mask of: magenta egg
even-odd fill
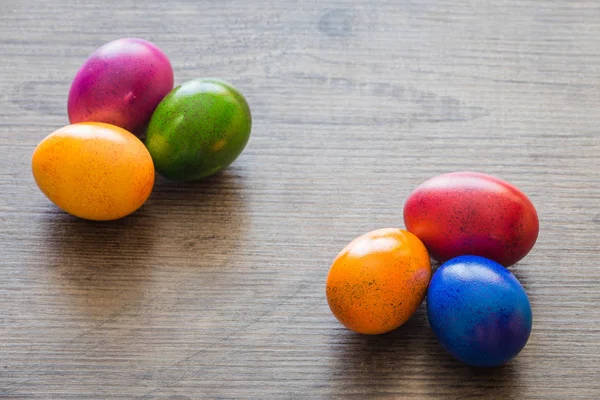
[[[506,181],[486,174],[474,172],[455,172],[437,176],[428,180],[415,189],[406,201],[404,209],[404,220],[407,230],[419,237],[428,249],[432,258],[442,262],[458,256],[471,255],[486,257],[505,266],[510,266],[525,257],[533,247],[538,237],[539,227],[538,215],[530,199],[520,190]]]
[[[94,52],[85,62],[77,73],[70,89],[68,101],[68,115],[71,123],[86,122],[102,122],[112,124],[138,134],[145,127],[158,104],[173,87],[173,71],[169,58],[155,45],[145,40],[136,38],[122,38],[105,44]]]

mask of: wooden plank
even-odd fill
[[[597,182],[600,163],[600,5],[595,1],[506,0],[493,2],[451,1],[288,1],[262,0],[142,2],[131,1],[5,1],[0,2],[0,154],[0,398],[123,399],[270,398],[432,398],[579,399],[600,397],[600,282],[596,272],[600,259],[600,187]],[[512,269],[529,292],[534,314],[534,330],[526,349],[506,367],[483,371],[459,365],[439,347],[428,326],[423,307],[403,328],[382,337],[361,337],[342,328],[329,312],[323,290],[332,257],[352,238],[377,227],[402,226],[402,204],[415,185],[439,173],[469,169],[498,175],[520,187],[536,203],[541,223],[540,237],[532,253]],[[114,223],[90,223],[69,217],[52,206],[33,183],[29,161],[35,145],[51,131],[67,123],[66,100],[71,79],[85,58],[103,42],[126,36],[141,36],[158,44],[172,60],[177,82],[210,75],[230,80],[246,94],[254,115],[252,138],[245,152],[228,170],[213,179],[193,184],[172,184],[160,178],[148,203],[136,214]]]

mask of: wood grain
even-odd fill
[[[0,398],[47,399],[207,399],[211,398],[302,399],[354,398],[359,399],[420,398],[591,399],[600,397],[600,204],[600,4],[596,1],[507,0],[495,1],[315,1],[243,0],[147,2],[132,1],[4,1],[0,2],[0,250]],[[519,186],[536,204],[541,220],[540,238],[532,253],[512,269],[528,291],[534,312],[534,330],[526,349],[503,369],[479,370],[459,365],[439,347],[428,326],[423,307],[403,328],[382,337],[361,337],[342,328],[330,313],[324,295],[324,280],[333,257],[352,238],[377,227],[402,226],[402,203],[416,185],[435,174],[464,169],[494,173]],[[66,99],[71,79],[85,58],[102,43],[123,36],[141,36],[158,44],[171,58],[178,83],[195,77],[214,76],[230,80],[246,94],[254,115],[252,138],[243,155],[223,174],[197,184],[174,184],[160,179],[149,202],[136,214],[114,223],[91,223],[75,219],[54,208],[35,186],[30,171],[30,156],[36,144],[51,131],[67,123]]]

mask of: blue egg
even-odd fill
[[[427,311],[430,326],[442,346],[457,359],[472,366],[491,367],[505,364],[517,355],[526,345],[532,329],[532,313],[530,303],[524,288],[508,269],[489,259],[477,256],[460,256],[447,261],[436,271],[429,285],[427,297]]]

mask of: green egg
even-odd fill
[[[156,169],[160,174],[168,179],[179,181],[191,181],[208,177],[227,167],[241,154],[249,139],[252,124],[250,108],[242,94],[229,83],[216,79],[195,79],[182,84],[171,91],[160,103],[154,112],[148,126],[145,143],[152,157]]]

